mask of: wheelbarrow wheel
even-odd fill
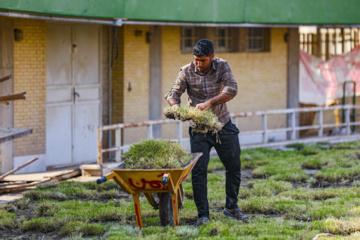
[[[159,200],[159,214],[160,222],[161,226],[172,225],[173,225],[173,216],[172,205],[171,203],[172,197],[170,193],[160,193],[158,194]]]

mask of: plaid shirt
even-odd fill
[[[202,75],[196,71],[194,61],[182,67],[173,87],[171,89],[165,96],[166,101],[167,100],[174,98],[179,105],[181,102],[180,96],[187,90],[189,106],[196,106],[197,104],[205,102],[223,92],[231,96],[235,96],[237,93],[237,84],[229,64],[227,61],[220,58],[214,58],[211,63],[212,65],[209,71],[206,75]],[[225,124],[230,120],[230,113],[225,102],[211,107],[211,109],[215,115],[219,118],[219,121]]]

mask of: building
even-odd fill
[[[7,106],[0,106],[0,126],[34,129],[32,134],[7,144],[0,145],[0,172],[4,173],[35,156],[41,159],[22,171],[40,171],[96,161],[96,126],[117,123],[142,121],[162,118],[162,109],[167,105],[163,97],[173,84],[180,67],[192,60],[191,47],[199,38],[208,37],[215,43],[216,56],[229,60],[239,85],[239,95],[229,103],[230,111],[237,112],[298,107],[299,25],[309,25],[347,27],[359,26],[360,20],[357,10],[360,5],[358,1],[323,0],[317,1],[256,0],[248,1],[229,0],[226,4],[215,0],[182,1],[168,0],[118,0],[39,1],[5,0],[0,2],[0,41],[1,55],[0,76],[12,75],[11,80],[0,84],[2,94],[23,91],[27,92],[25,101],[17,101]],[[142,128],[124,132],[124,142],[136,141],[146,136]],[[271,120],[270,125],[282,127],[287,126],[287,120],[284,116]],[[157,132],[166,138],[173,133],[165,127]],[[251,129],[261,122],[255,121],[250,124],[242,125],[239,129]]]

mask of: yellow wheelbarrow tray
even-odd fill
[[[140,204],[139,197],[142,192],[149,202],[155,209],[159,209],[159,205],[155,200],[152,193],[163,193],[170,192],[172,197],[171,200],[173,220],[173,226],[179,226],[178,213],[178,209],[183,206],[184,193],[181,185],[193,168],[198,160],[203,154],[201,153],[191,153],[192,159],[190,163],[183,168],[165,169],[112,169],[113,172],[97,180],[98,184],[112,179],[127,193],[133,195],[133,200],[135,209],[136,223],[140,230],[143,226],[141,216]]]

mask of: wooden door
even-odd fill
[[[53,166],[72,165],[76,164],[96,161],[96,147],[97,141],[96,128],[99,124],[100,114],[99,46],[99,27],[92,25],[78,25],[58,23],[52,23],[47,25],[47,94],[46,135],[46,156],[47,166]]]

